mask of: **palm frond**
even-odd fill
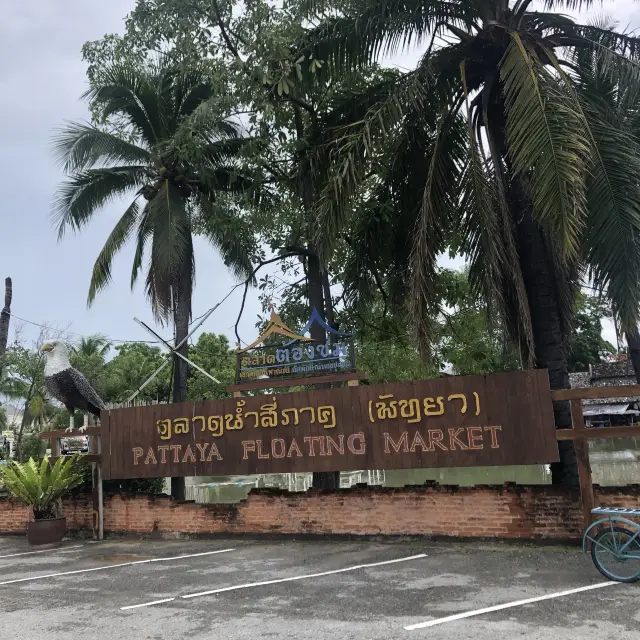
[[[586,176],[588,215],[586,227],[585,252],[591,278],[597,287],[607,292],[625,327],[635,327],[638,322],[640,298],[640,259],[638,239],[640,235],[640,187],[636,177],[640,169],[640,142],[631,124],[640,105],[640,76],[630,77],[625,68],[611,68],[608,63],[608,55],[600,49],[594,49],[591,56],[578,56],[575,83],[563,71],[558,60],[550,53],[550,58],[577,104],[590,144],[590,159]],[[565,315],[570,315],[570,310],[565,310]]]
[[[640,144],[631,131],[619,128],[599,116],[590,118],[597,151],[597,158],[590,163],[587,184],[588,215],[585,240],[587,261],[594,286],[605,290],[614,304],[623,326],[628,327],[636,326],[638,322],[638,306],[640,299],[640,189],[637,177],[640,173]]]
[[[152,233],[152,229],[149,224],[150,215],[148,203],[146,204],[140,216],[136,236],[136,246],[132,268],[130,283],[131,289],[133,289],[137,281],[138,276],[143,263],[144,255],[147,243]]]
[[[209,161],[209,152],[216,150],[216,146],[211,145],[220,145],[217,149],[221,151],[224,143],[228,143],[227,150],[230,151],[234,149],[233,143],[237,139],[242,138],[239,125],[220,118],[219,109],[215,101],[207,101],[200,104],[187,116],[181,116],[171,140],[171,153],[178,164],[192,165],[198,170],[200,163]],[[238,153],[242,147],[238,145],[235,149]]]
[[[240,153],[250,145],[256,142],[254,138],[231,138],[233,139],[214,140],[200,146],[198,155],[207,162],[213,164],[214,166],[228,163],[239,156]]]
[[[581,124],[580,116],[556,80],[545,71],[537,57],[527,50],[517,33],[512,33],[512,39],[501,64],[500,72],[504,87],[507,122],[506,126],[510,155],[516,176],[530,177],[535,218],[544,226],[553,230],[559,239],[565,255],[570,258],[577,256],[585,215],[584,176],[589,144]]]
[[[200,105],[211,99],[213,92],[213,88],[211,83],[203,74],[186,72],[179,75],[178,84],[176,88],[182,94],[176,99],[177,115],[177,119],[185,117],[191,116]]]
[[[56,193],[53,206],[53,214],[58,230],[59,237],[63,236],[68,226],[75,231],[80,230],[99,209],[112,200],[142,186],[146,177],[146,166],[129,166],[92,169],[78,172],[60,186]]]
[[[422,194],[422,203],[414,234],[413,249],[411,255],[411,296],[410,301],[411,315],[415,330],[417,346],[423,355],[427,357],[432,340],[432,329],[429,319],[433,317],[434,303],[437,297],[435,288],[437,256],[445,249],[444,242],[451,227],[459,196],[456,187],[460,182],[460,174],[467,152],[464,120],[448,108],[440,116],[428,156],[428,165],[426,171],[426,180]]]
[[[82,96],[88,99],[94,104],[100,107],[102,116],[106,119],[115,114],[125,117],[134,129],[139,132],[148,146],[152,147],[164,138],[164,120],[160,111],[160,103],[158,90],[154,85],[154,73],[144,70],[131,68],[123,64],[116,63],[107,67],[101,71],[99,81]]]
[[[470,105],[466,76],[466,67],[463,62],[460,66],[464,90],[467,113],[468,143],[468,155],[461,185],[460,228],[461,248],[469,257],[470,266],[469,279],[471,290],[483,296],[486,301],[492,301],[502,297],[501,282],[502,267],[505,260],[504,248],[501,244],[501,232],[499,220],[499,207],[496,207],[497,195],[495,191],[495,184],[481,155]]]
[[[312,55],[316,60],[325,61],[336,71],[341,72],[347,69],[371,64],[383,56],[392,55],[399,50],[418,45],[443,22],[461,26],[469,23],[471,10],[468,3],[450,2],[443,0],[373,0],[354,7],[352,13],[343,17],[328,17],[317,27],[308,31],[300,42],[294,47],[296,55]],[[308,12],[314,14],[322,8],[313,1],[307,8]]]
[[[65,173],[73,173],[92,168],[97,164],[106,165],[111,163],[124,164],[143,165],[150,161],[150,152],[111,133],[103,131],[93,126],[80,123],[69,123],[53,138],[53,143],[55,159],[60,165]]]
[[[251,258],[256,250],[256,242],[249,224],[235,212],[224,210],[219,207],[203,194],[198,196],[198,205],[201,213],[203,234],[220,253],[226,265],[238,279],[245,279],[253,273],[253,264]]]
[[[94,265],[89,290],[87,302],[89,306],[92,304],[97,293],[108,285],[111,280],[111,267],[114,256],[120,250],[130,237],[139,217],[139,207],[135,199],[126,210],[113,229],[110,234]]]
[[[176,307],[179,291],[191,291],[195,273],[195,268],[190,217],[186,207],[186,203],[176,187],[166,179],[155,196],[148,204],[149,212],[148,226],[152,229],[151,240],[151,252],[146,284],[146,292],[151,302],[154,314],[159,321],[165,321]]]
[[[558,9],[565,8],[574,11],[579,11],[583,9],[587,9],[593,5],[596,0],[544,0],[544,5],[545,9]]]
[[[379,149],[396,134],[398,125],[407,111],[420,112],[420,107],[426,103],[425,73],[418,72],[407,75],[394,86],[388,80],[372,88],[371,93],[363,102],[365,108],[361,118],[349,126],[336,128],[332,133],[332,138],[321,150],[324,157],[314,159],[313,169],[315,182],[320,185],[321,192],[317,201],[318,223],[315,241],[321,254],[327,255],[345,222],[352,199],[366,176],[368,168],[379,154]]]

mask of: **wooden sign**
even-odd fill
[[[548,377],[544,370],[478,376],[459,377],[302,392],[106,410],[102,414],[103,474],[106,479],[216,475],[238,475],[297,472],[542,464],[559,460]]]

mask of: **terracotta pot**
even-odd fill
[[[28,521],[26,524],[26,535],[30,546],[43,549],[59,547],[66,532],[66,517],[53,519]]]

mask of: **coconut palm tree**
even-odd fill
[[[426,351],[430,341],[428,318],[435,299],[437,256],[452,244],[468,256],[472,286],[501,315],[528,362],[547,369],[553,389],[569,387],[566,349],[576,289],[584,276],[607,294],[624,328],[638,325],[640,254],[640,144],[623,120],[610,117],[601,87],[584,82],[585,58],[598,56],[609,80],[607,91],[619,92],[638,83],[640,41],[602,26],[582,25],[553,10],[591,5],[577,0],[546,0],[543,12],[531,11],[532,0],[355,0],[345,5],[327,7],[312,1],[311,11],[322,19],[293,53],[327,61],[322,72],[338,74],[405,47],[422,44],[425,50],[416,68],[397,82],[387,84],[387,94],[360,120],[335,132],[330,176],[319,216],[318,244],[325,249],[351,223],[353,194],[370,175],[371,161],[386,164],[386,176],[374,186],[377,196],[375,213],[360,223],[364,238],[378,238],[378,246],[354,241],[361,254],[361,267],[402,274],[408,283],[406,292],[419,346]],[[572,445],[561,443],[561,463],[553,467],[554,481],[577,482]],[[559,403],[554,412],[558,428],[571,423],[567,403]],[[376,224],[384,225],[384,233],[374,231]],[[638,113],[637,93],[631,108]]]
[[[225,193],[254,193],[252,182],[239,172],[237,157],[248,140],[241,136],[237,126],[220,117],[215,107],[215,92],[206,74],[197,68],[185,70],[160,63],[137,67],[115,63],[102,71],[84,96],[106,121],[114,123],[113,130],[82,123],[67,124],[54,140],[55,152],[69,178],[58,189],[54,204],[54,213],[60,237],[69,229],[80,231],[102,207],[114,199],[131,194],[133,198],[115,225],[95,263],[88,293],[88,305],[93,302],[98,292],[110,283],[113,257],[133,238],[135,246],[131,282],[133,288],[142,269],[146,253],[146,291],[156,318],[161,324],[172,320],[176,343],[183,341],[188,333],[195,273],[195,259],[193,243],[194,226],[207,237],[236,275],[245,276],[251,272],[250,252],[253,240],[235,210],[219,205],[219,195]],[[187,365],[177,357],[174,368],[173,402],[186,400]],[[185,343],[179,350],[185,356],[189,345]]]
[[[221,192],[246,192],[252,189],[251,181],[238,174],[237,155],[248,140],[241,137],[237,126],[219,117],[212,105],[214,91],[205,73],[197,69],[185,71],[158,64],[137,68],[114,64],[103,71],[85,96],[104,118],[114,119],[121,126],[113,131],[81,123],[70,123],[55,138],[55,152],[69,177],[58,190],[53,206],[60,237],[69,228],[75,231],[82,229],[105,204],[118,197],[131,193],[134,197],[114,227],[95,263],[88,293],[88,304],[110,282],[113,257],[132,238],[136,243],[130,284],[135,285],[147,252],[146,291],[158,322],[173,321],[176,341],[180,342],[188,333],[195,268],[193,237],[195,223],[221,253],[227,265],[239,276],[251,271],[249,248],[253,239],[247,235],[240,218],[217,203]],[[187,372],[183,360],[177,359],[173,401],[185,400]]]
[[[86,337],[82,337],[79,343],[73,347],[75,353],[86,358],[96,357],[96,356],[103,360],[109,352],[111,345],[107,337],[100,334],[96,334]]]

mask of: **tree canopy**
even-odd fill
[[[535,11],[530,0],[413,0],[403,3],[374,0],[237,3],[233,0],[138,0],[123,33],[85,44],[93,125],[70,125],[56,142],[72,179],[59,192],[60,229],[82,227],[101,203],[131,187],[136,195],[96,262],[89,298],[109,282],[111,260],[130,235],[136,243],[132,280],[142,268],[144,251],[148,249],[147,291],[158,317],[174,321],[177,340],[187,335],[194,270],[193,233],[209,236],[247,287],[257,283],[264,309],[274,302],[293,326],[314,307],[330,325],[356,328],[359,361],[377,379],[457,373],[479,373],[531,366],[548,368],[552,388],[568,387],[568,371],[607,354],[610,346],[599,335],[600,317],[610,310],[624,334],[637,336],[640,295],[640,134],[640,40],[604,22],[585,24],[561,13],[563,9],[579,10],[593,3],[574,0],[547,0]],[[125,345],[105,367],[117,380],[117,359],[129,362],[119,393],[134,393],[135,380],[163,357],[144,345]],[[218,360],[216,378],[229,381],[233,369],[228,344],[219,336],[197,341],[191,356]],[[201,375],[191,372],[177,359],[173,400],[218,393]],[[380,65],[384,57],[417,46],[422,54],[413,70],[386,69]],[[469,269],[463,274],[442,269],[438,261],[446,252],[463,257]],[[573,465],[570,443],[561,443],[562,463],[553,473]],[[144,392],[159,398],[167,393],[165,376]],[[557,405],[554,417],[559,428],[571,422],[567,409]],[[597,290],[598,300],[580,294],[585,283]],[[107,377],[98,382],[108,395],[116,386]],[[278,263],[281,271],[265,275],[261,268]],[[324,330],[315,328],[313,338],[322,341]]]

